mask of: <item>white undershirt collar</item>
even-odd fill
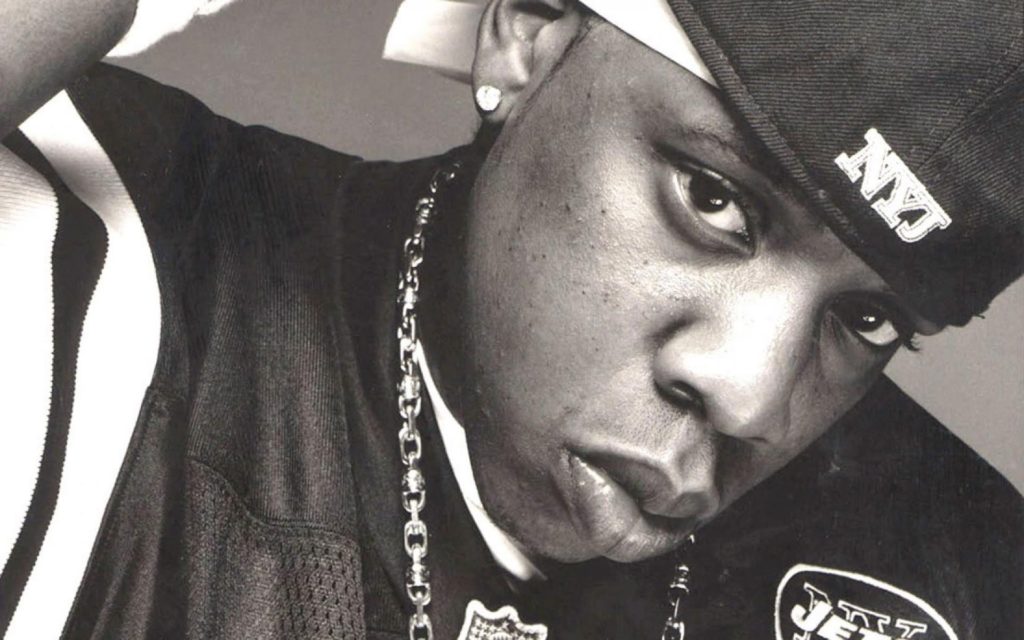
[[[519,543],[497,526],[487,513],[480,498],[469,456],[465,430],[447,407],[433,381],[422,345],[417,344],[416,357],[431,402],[446,454],[461,493],[471,516],[492,555],[499,566],[518,580],[525,581],[546,579],[543,573],[528,557]]]

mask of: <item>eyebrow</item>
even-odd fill
[[[727,138],[714,128],[701,125],[693,125],[678,123],[678,133],[681,138],[689,141],[711,143],[727,153],[736,156],[746,164],[758,169],[763,163],[763,159],[744,144],[739,144]]]
[[[753,148],[741,137],[735,138],[721,134],[716,128],[702,125],[692,125],[678,122],[678,134],[685,140],[710,143],[728,154],[732,155],[752,169],[763,175],[776,187],[797,199],[803,200],[803,195],[799,192],[786,175],[780,164],[773,159],[767,151]]]

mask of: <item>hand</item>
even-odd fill
[[[132,22],[136,7],[136,0],[3,0],[0,4],[0,138],[4,137],[23,120],[63,88],[89,66],[104,56],[127,31]]]

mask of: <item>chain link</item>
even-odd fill
[[[682,559],[696,541],[695,536],[690,535],[679,552],[680,560],[677,564],[673,579],[669,586],[668,593],[671,612],[666,622],[661,636],[662,640],[685,640],[686,628],[683,619],[683,611],[682,606],[690,591],[690,568]]]
[[[454,180],[459,164],[454,162],[451,167],[438,170],[430,181],[429,194],[416,203],[416,218],[412,232],[403,245],[404,271],[398,281],[399,326],[397,332],[401,379],[397,386],[397,402],[402,424],[399,434],[399,444],[404,471],[402,478],[402,505],[409,516],[404,528],[403,542],[409,561],[406,573],[406,593],[414,609],[409,619],[409,640],[433,640],[433,629],[427,609],[432,597],[429,571],[426,561],[428,549],[428,528],[420,516],[426,502],[425,480],[419,465],[422,454],[422,440],[417,423],[422,407],[422,377],[415,356],[419,340],[417,312],[420,285],[419,270],[425,255],[425,232],[435,213],[438,194],[443,187]]]

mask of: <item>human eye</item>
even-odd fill
[[[738,243],[746,250],[753,249],[752,216],[752,209],[749,198],[730,180],[711,170],[688,162],[679,165],[676,171],[676,179],[680,197],[687,208],[701,223],[711,228],[713,234],[733,243]]]
[[[842,324],[860,340],[869,346],[878,349],[886,349],[901,343],[911,350],[917,350],[914,340],[914,333],[901,318],[897,312],[878,302],[850,297],[845,297],[835,301],[832,306],[832,311]]]

